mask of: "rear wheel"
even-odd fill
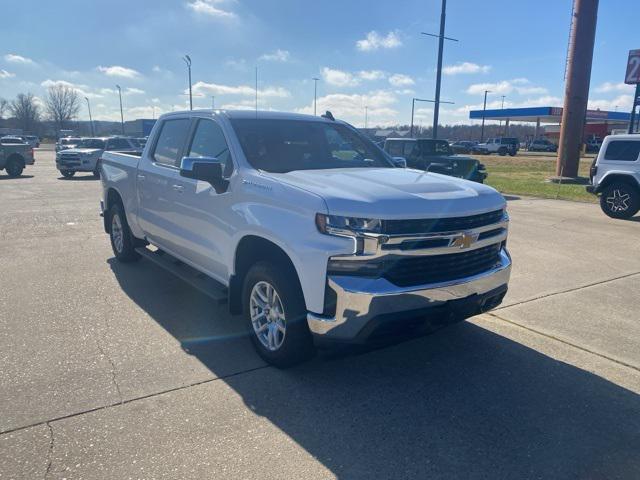
[[[507,149],[503,147],[498,150],[498,154],[501,156],[505,156],[507,153]]]
[[[252,341],[258,353],[266,362],[281,368],[289,367],[310,358],[314,352],[313,341],[307,325],[307,311],[300,286],[295,278],[295,272],[291,272],[267,262],[259,262],[250,268],[245,278],[243,289],[243,313],[249,328]]]
[[[5,167],[7,174],[11,177],[19,177],[22,173],[24,169],[24,164],[20,159],[14,158],[10,158],[7,162]]]
[[[101,167],[100,162],[97,162],[96,165],[95,169],[93,171],[93,175],[96,179],[100,179],[101,173]]]
[[[640,209],[640,193],[638,187],[626,182],[617,181],[611,184],[604,189],[600,198],[600,204],[602,209],[605,214],[612,218],[621,219],[627,219],[633,217]]]
[[[64,178],[71,178],[75,175],[75,171],[66,170],[62,170],[60,171]]]
[[[136,242],[130,230],[121,204],[117,203],[110,208],[109,213],[110,228],[109,230],[112,249],[116,258],[121,262],[127,263],[139,260],[140,256],[135,250]]]

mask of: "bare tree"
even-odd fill
[[[7,111],[9,107],[9,103],[6,99],[2,98],[0,98],[0,119],[1,121],[4,117],[5,110],[6,111]]]
[[[59,84],[49,87],[45,103],[45,107],[48,117],[55,123],[57,130],[63,129],[65,124],[76,117],[80,109],[80,98],[78,92],[74,89],[66,85]]]
[[[25,94],[21,93],[9,104],[9,110],[20,126],[25,132],[31,132],[35,130],[36,125],[40,118],[40,109],[33,94],[29,93]]]

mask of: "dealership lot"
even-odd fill
[[[238,320],[201,294],[148,262],[125,266],[115,262],[98,214],[99,182],[85,175],[62,181],[50,150],[36,151],[36,163],[18,180],[0,176],[0,366],[0,478],[331,478],[413,477],[430,478],[637,478],[640,474],[640,304],[640,221],[621,222],[605,217],[597,205],[513,197],[508,200],[512,222],[509,242],[515,265],[509,293],[500,309],[435,334],[383,349],[358,354],[321,357],[285,372],[268,367],[255,354]]]

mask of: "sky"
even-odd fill
[[[366,110],[368,127],[410,123],[412,97],[430,99],[434,97],[437,57],[437,40],[420,32],[439,33],[441,0],[127,0],[56,0],[0,0],[3,16],[0,32],[0,97],[11,99],[21,92],[30,92],[43,100],[48,86],[60,83],[72,86],[90,101],[94,120],[120,120],[116,83],[122,87],[125,120],[156,117],[161,113],[188,108],[187,69],[182,57],[187,53],[192,59],[194,108],[210,108],[215,99],[215,108],[255,108],[255,67],[258,71],[258,108],[313,113],[314,77],[318,78],[318,114],[330,109],[336,117],[364,127]],[[504,107],[537,106],[562,106],[565,60],[573,0],[451,0],[447,1],[446,35],[459,41],[445,41],[441,100],[455,103],[441,106],[440,124],[469,124],[469,109],[481,109],[485,89],[491,90],[486,108],[501,108],[504,94]],[[637,24],[640,13],[639,0],[600,0],[589,108],[631,110],[633,88],[623,84],[628,50],[640,47]],[[416,104],[416,124],[431,125],[433,112],[430,103]],[[89,119],[85,102],[78,118]]]

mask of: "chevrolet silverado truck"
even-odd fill
[[[506,293],[512,264],[506,247],[508,222],[504,197],[490,187],[462,179],[405,168],[398,168],[387,154],[347,123],[335,120],[329,111],[322,117],[271,112],[199,110],[164,114],[157,122],[141,155],[106,152],[102,155],[103,218],[116,260],[133,263],[141,258],[154,262],[241,314],[259,356],[280,368],[308,359],[319,345],[375,341],[408,334],[427,323],[438,326],[468,318],[498,306]]]
[[[607,216],[618,219],[627,219],[633,217],[640,209],[640,134],[629,134],[625,135],[614,135],[605,137],[598,154],[590,167],[590,184],[586,187],[588,192],[599,196],[601,208]]]
[[[395,159],[404,159],[407,167],[462,178],[483,183],[487,176],[485,166],[477,160],[463,155],[455,155],[451,147],[447,141],[443,140],[403,138],[387,138],[384,144],[384,150]]]
[[[19,177],[22,173],[26,165],[34,165],[34,157],[33,148],[18,137],[7,136],[0,138],[0,170],[5,170],[10,177]]]
[[[82,138],[73,148],[65,149],[56,153],[56,167],[65,178],[70,178],[74,176],[76,172],[89,172],[93,173],[94,177],[98,178],[100,174],[100,159],[104,151],[117,151],[125,153],[140,154],[141,150],[138,143],[132,139],[125,137],[111,137],[107,138]]]

